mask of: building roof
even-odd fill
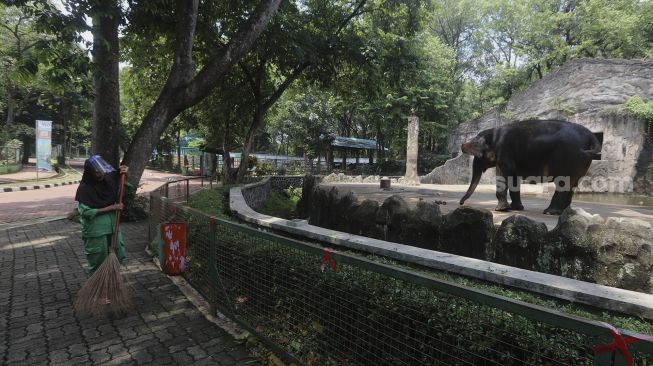
[[[377,150],[377,144],[376,140],[347,137],[336,136],[331,143],[331,146],[352,149]],[[387,148],[384,149],[387,150]]]

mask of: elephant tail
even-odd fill
[[[602,145],[594,134],[591,134],[590,140],[586,149],[583,150],[588,156],[589,157],[593,159],[598,157],[601,153]]]

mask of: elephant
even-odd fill
[[[592,160],[601,150],[601,144],[593,133],[585,127],[577,124],[559,120],[526,120],[482,131],[476,137],[461,145],[462,152],[474,156],[472,167],[473,171],[471,183],[467,191],[460,201],[461,206],[470,197],[476,188],[483,172],[492,167],[496,167],[496,196],[498,200],[496,211],[523,210],[520,194],[520,185],[523,179],[529,182],[554,182],[556,189],[549,206],[543,214],[558,215],[571,204],[574,189],[578,186],[578,182],[587,172]],[[507,202],[507,191],[509,191],[511,203]]]

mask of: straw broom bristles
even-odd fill
[[[131,303],[127,287],[120,272],[120,264],[115,252],[111,251],[103,262],[86,282],[79,291],[74,302],[75,309],[79,312],[87,312],[99,317],[103,316],[107,313],[122,313],[127,311],[131,307]]]
[[[131,306],[129,294],[120,271],[120,263],[117,257],[116,252],[119,240],[119,227],[121,210],[117,210],[115,227],[108,255],[102,263],[80,289],[74,302],[73,306],[79,312],[88,312],[97,317],[101,317],[108,313],[122,313],[127,311]],[[118,198],[121,204],[124,188],[125,174],[121,174],[119,194]]]

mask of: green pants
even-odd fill
[[[91,276],[95,271],[104,261],[108,255],[113,234],[95,237],[85,237],[84,240],[85,254],[88,261],[88,272]],[[125,257],[125,250],[121,232],[118,233],[117,257],[121,262]]]

